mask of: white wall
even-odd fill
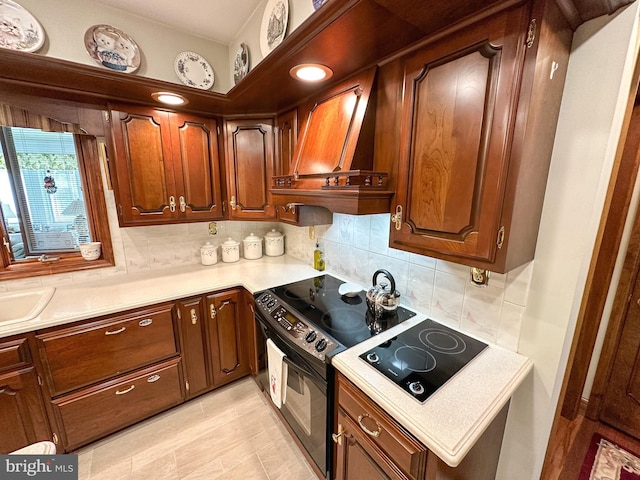
[[[233,65],[236,53],[241,43],[245,43],[248,48],[250,61],[249,65],[250,69],[254,67],[264,58],[260,48],[260,32],[262,19],[267,2],[267,0],[263,0],[258,6],[251,17],[250,17],[229,46],[229,77],[230,85],[234,86],[233,75]],[[311,15],[315,11],[312,4],[311,0],[289,0],[289,12],[287,36],[293,31]]]
[[[174,61],[177,54],[183,51],[193,51],[204,57],[211,64],[215,77],[215,81],[212,91],[225,92],[231,88],[229,69],[229,54],[228,46],[186,33],[134,15],[128,14],[114,8],[88,0],[20,0],[20,4],[30,11],[42,25],[46,34],[46,43],[37,54],[44,55],[94,66],[98,66],[87,52],[84,43],[84,34],[89,27],[98,24],[108,24],[120,29],[133,38],[141,51],[141,64],[139,69],[130,75],[142,76],[174,83],[182,84],[174,71]]]
[[[518,351],[534,360],[534,372],[512,400],[499,469],[499,479],[534,479],[539,478],[554,416],[589,265],[629,92],[633,65],[638,54],[636,42],[639,5],[635,2],[617,15],[594,20],[580,27],[575,34],[552,160],[528,301],[524,315]]]

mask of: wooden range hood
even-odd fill
[[[330,88],[302,107],[303,125],[294,153],[289,175],[273,176],[272,197],[275,204],[298,204],[322,206],[336,213],[358,214],[389,212],[389,202],[394,193],[387,188],[388,173],[374,171],[374,148],[376,104],[376,68],[371,68]]]

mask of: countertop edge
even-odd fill
[[[385,411],[449,466],[457,467],[512,396],[533,368],[533,363],[530,359],[511,352],[518,357],[522,362],[483,411],[477,412],[477,419],[464,434],[458,438],[456,442],[448,443],[419,425],[416,421],[416,417],[406,410],[398,407],[399,402],[394,402],[394,398],[386,398],[374,385],[372,378],[368,378],[352,365],[350,355],[337,355],[333,361],[334,367],[366,394]],[[454,377],[448,384],[440,388],[456,388],[456,381],[463,377]],[[398,389],[398,398],[402,399],[407,394]],[[386,378],[377,372],[371,371],[367,376],[378,375],[386,380]],[[505,350],[500,347],[492,347],[498,350]],[[427,399],[425,408],[429,408]]]

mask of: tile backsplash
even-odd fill
[[[315,227],[315,239],[311,239],[308,228],[283,225],[287,253],[311,263],[316,240],[324,253],[327,269],[349,280],[361,284],[366,290],[371,284],[373,273],[380,268],[388,270],[394,277],[397,289],[401,294],[401,302],[439,321],[517,352],[523,312],[526,305],[533,266],[533,262],[505,274],[491,273],[487,287],[479,287],[470,283],[470,268],[456,264],[394,249],[389,247],[390,214],[358,216],[335,214],[333,225]]]
[[[148,271],[152,276],[153,270],[200,263],[199,249],[207,240],[219,245],[229,237],[239,241],[251,233],[261,236],[274,228],[284,232],[286,253],[311,264],[316,241],[324,253],[327,270],[369,289],[374,271],[382,267],[392,273],[403,304],[429,315],[434,319],[517,352],[522,316],[526,305],[533,264],[528,264],[505,275],[491,273],[488,286],[480,287],[470,284],[470,269],[460,265],[394,249],[388,246],[390,214],[358,216],[334,214],[334,222],[331,226],[299,227],[273,222],[217,221],[218,233],[214,237],[208,235],[208,222],[157,226],[118,228],[113,192],[107,191],[108,216],[116,261],[116,267],[0,282],[0,292],[50,285],[70,284],[130,272]]]

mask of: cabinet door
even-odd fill
[[[209,341],[214,385],[219,386],[246,375],[249,371],[248,353],[245,344],[242,325],[243,321],[242,316],[243,309],[240,302],[241,293],[238,289],[228,292],[207,296],[206,301],[206,308],[209,315]]]
[[[178,213],[172,149],[171,144],[171,136],[168,113],[149,108],[127,107],[127,111],[111,111],[113,144],[115,151],[110,160],[115,167],[114,181],[121,225],[126,226],[156,223],[166,223],[177,218]]]
[[[217,121],[183,114],[172,114],[170,118],[172,137],[172,150],[175,157],[181,159],[176,164],[177,168],[175,173],[177,186],[176,199],[181,217],[196,220],[205,220],[218,219],[223,217],[217,133]]]
[[[392,222],[390,240],[392,247],[443,258],[449,255],[461,259],[493,262],[498,247],[501,214],[522,64],[527,21],[525,8],[506,11],[431,44],[404,60],[404,102],[402,106],[402,127],[396,212],[403,215],[399,230]]]
[[[338,425],[338,431],[342,433],[339,438],[336,453],[336,469],[335,480],[409,480],[392,461],[365,436],[359,430],[357,425],[339,409],[337,417]]]
[[[230,219],[271,219],[276,217],[276,209],[272,203],[269,189],[274,173],[273,121],[269,120],[236,120],[226,122],[226,149],[229,214]]]
[[[277,154],[275,175],[287,175],[291,173],[294,150],[297,142],[297,110],[295,109],[278,116],[277,120],[276,137],[276,150]],[[297,208],[290,206],[281,205],[277,207],[277,216],[280,221],[296,224],[297,220]]]
[[[37,376],[34,367],[30,366],[19,370],[0,375],[0,425],[2,429],[2,435],[0,435],[0,453],[5,454],[39,441],[52,440],[47,421]]]
[[[206,327],[203,318],[203,299],[200,297],[176,302],[176,310],[180,332],[181,348],[181,354],[183,361],[183,368],[186,394],[187,398],[200,394],[207,390],[210,385],[207,372],[206,340]]]

